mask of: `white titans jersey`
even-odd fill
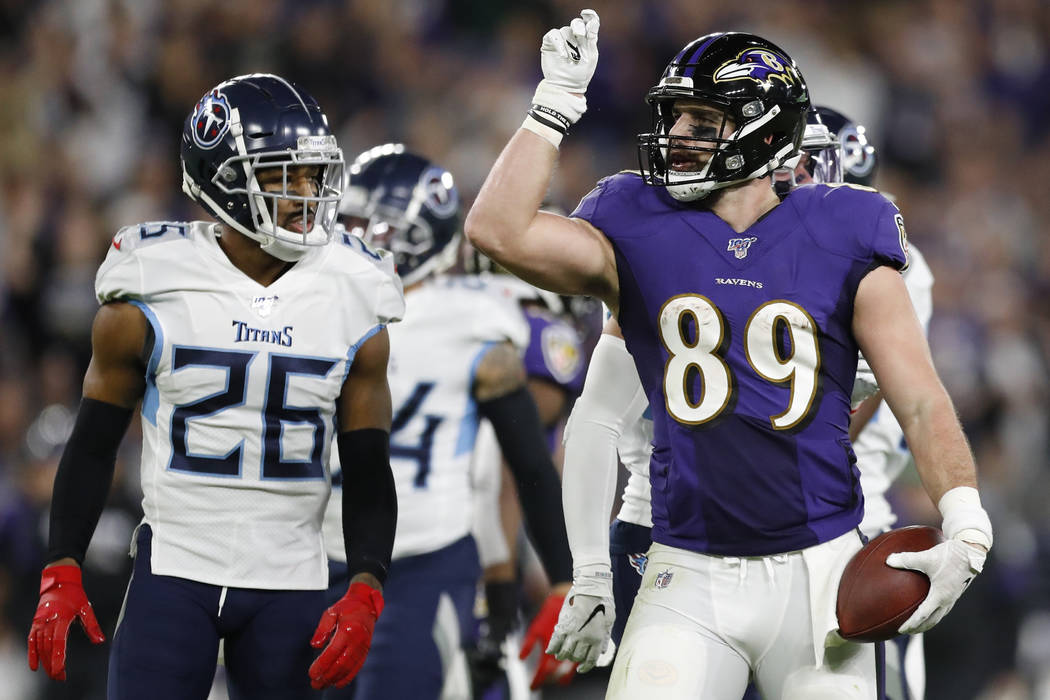
[[[469,534],[472,526],[472,457],[479,419],[472,392],[476,369],[484,353],[494,344],[508,341],[522,351],[529,341],[529,327],[516,301],[493,293],[477,276],[443,276],[430,279],[407,293],[404,321],[389,329],[391,348],[389,379],[394,409],[391,437],[391,458],[398,498],[398,518],[393,553],[394,559],[435,551]],[[329,557],[344,562],[339,491],[334,491],[325,519],[326,545]],[[337,456],[333,450],[333,473]]]
[[[864,428],[853,445],[857,458],[865,504],[864,515],[860,527],[865,536],[873,537],[892,527],[897,519],[885,495],[891,484],[911,462],[911,454],[903,444],[903,431],[886,403],[882,401],[870,421]],[[932,295],[933,275],[923,256],[915,247],[911,246],[909,250],[909,266],[903,274],[908,291],[920,323],[925,331],[928,327],[932,312]],[[867,366],[862,359],[861,366]]]
[[[153,531],[151,572],[222,586],[269,589],[324,589],[327,585],[327,566],[321,531],[322,515],[329,492],[328,457],[335,428],[335,404],[358,347],[382,327],[404,315],[403,293],[389,258],[349,241],[314,248],[269,287],[262,287],[234,266],[217,245],[217,224],[158,222],[120,229],[96,278],[98,301],[125,300],[139,307],[152,326],[153,348],[148,363],[142,409],[143,451],[141,470],[144,520]]]

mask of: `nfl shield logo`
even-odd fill
[[[256,296],[251,299],[251,309],[259,316],[264,318],[270,315],[278,299],[278,295],[272,295],[268,296]]]
[[[657,574],[654,583],[654,587],[658,589],[663,589],[668,588],[674,573],[669,570],[665,570]]]
[[[750,245],[757,241],[757,237],[745,237],[743,238],[733,238],[729,240],[727,251],[730,252],[734,252],[735,257],[738,259],[746,258]]]

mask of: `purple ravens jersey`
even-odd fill
[[[694,551],[723,555],[756,556],[797,550],[830,540],[858,525],[864,508],[859,477],[847,432],[858,347],[851,330],[854,297],[862,277],[884,263],[899,269],[907,265],[904,226],[896,207],[874,191],[847,186],[814,185],[796,189],[748,230],[739,233],[710,211],[673,200],[663,188],[646,186],[637,174],[623,173],[603,180],[572,213],[601,229],[614,246],[620,287],[619,322],[653,410],[654,444],[651,466],[653,541]]]
[[[552,382],[573,396],[578,395],[582,389],[585,372],[585,364],[583,360],[582,344],[579,334],[572,326],[544,309],[526,306],[523,310],[530,327],[530,340],[524,358],[525,371],[529,377],[539,378]]]

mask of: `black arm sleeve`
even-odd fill
[[[342,494],[342,523],[346,555],[350,577],[360,573],[371,573],[382,583],[386,578],[391,559],[397,516],[397,499],[394,479],[390,464],[388,432],[380,429],[368,428],[341,433],[336,440],[343,474]]]
[[[572,578],[572,567],[562,507],[560,480],[548,450],[535,404],[527,390],[523,387],[503,396],[477,404],[479,412],[492,423],[503,454],[514,476],[529,535],[552,583],[569,582]]]
[[[72,433],[64,449],[55,478],[50,514],[48,563],[69,556],[82,563],[95,528],[105,505],[112,481],[118,447],[131,420],[132,410],[89,398],[83,398]]]

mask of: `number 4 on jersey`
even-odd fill
[[[429,472],[434,434],[444,419],[440,416],[424,415],[424,425],[416,444],[406,444],[394,441],[398,435],[412,420],[420,409],[427,396],[435,386],[435,382],[420,382],[415,387],[409,397],[395,413],[392,420],[390,444],[390,453],[392,458],[402,458],[416,461],[418,465],[413,485],[417,488],[425,488]]]

